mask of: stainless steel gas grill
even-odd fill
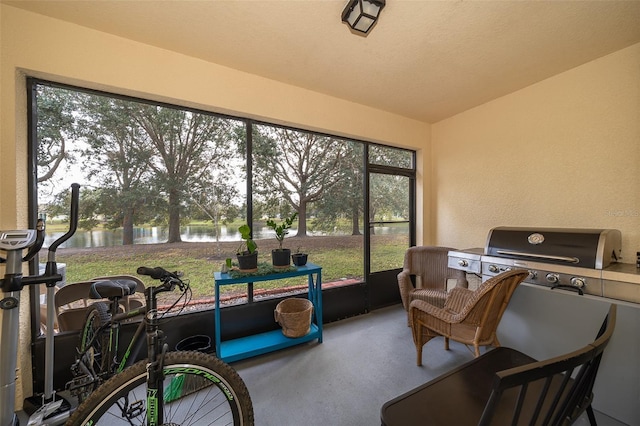
[[[449,252],[449,266],[478,275],[468,277],[469,287],[479,285],[480,281],[510,268],[524,268],[530,272],[528,279],[517,288],[503,316],[498,332],[501,345],[515,348],[538,359],[545,359],[580,346],[594,337],[590,334],[613,302],[618,305],[618,327],[600,367],[600,373],[594,389],[594,408],[599,411],[626,424],[640,425],[640,406],[637,400],[640,393],[640,363],[640,335],[636,326],[640,321],[640,268],[636,267],[635,258],[625,252],[625,264],[621,260],[621,235],[619,230],[499,227],[491,229],[482,248]],[[550,289],[558,285],[567,286],[568,291],[560,288]]]
[[[490,230],[484,250],[477,249],[449,252],[449,266],[482,276],[483,281],[502,272],[515,268],[527,269],[530,274],[525,282],[555,288],[572,290],[582,294],[603,296],[602,270],[621,260],[621,234],[619,230],[609,229],[535,228],[514,227],[498,227]]]

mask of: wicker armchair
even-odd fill
[[[500,346],[496,333],[497,327],[515,289],[528,275],[528,271],[518,269],[502,273],[489,279],[483,283],[474,291],[458,287],[452,289],[446,299],[443,307],[438,307],[421,300],[413,300],[410,305],[410,313],[413,337],[417,352],[417,365],[422,365],[422,347],[431,339],[438,336],[443,336],[445,340],[445,349],[449,350],[449,339],[473,346],[476,358],[480,355],[479,347],[491,345],[496,347]]]
[[[448,268],[448,252],[453,248],[432,246],[415,246],[409,248],[405,253],[403,269],[397,276],[400,293],[404,309],[408,312],[410,303],[414,300],[423,300],[431,304],[442,307],[447,297],[447,279],[457,279],[457,286],[466,288],[468,285],[465,271]],[[419,282],[414,283],[414,279]],[[408,315],[409,325],[410,320]]]

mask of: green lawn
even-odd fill
[[[193,243],[142,245],[92,249],[60,249],[57,260],[66,264],[67,282],[75,282],[100,276],[129,274],[134,275],[139,266],[161,266],[168,270],[181,270],[190,282],[194,298],[213,298],[213,271],[219,271],[226,257],[231,257],[237,243],[228,243],[220,247],[213,244]],[[323,283],[348,279],[363,280],[363,258],[362,237],[352,237],[309,237],[296,241],[296,238],[287,239],[290,247],[304,246],[309,255],[309,261],[322,266]],[[401,237],[385,236],[382,244],[376,244],[376,252],[377,264],[383,264],[390,269],[401,267],[406,245],[406,238]],[[294,278],[289,280],[281,280],[262,283],[255,288],[266,290],[305,284],[304,280]],[[260,262],[270,262],[270,250],[275,246],[275,242],[259,241]],[[245,292],[245,285],[224,287],[224,293]],[[150,284],[154,281],[144,276],[145,283]]]

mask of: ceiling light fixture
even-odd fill
[[[349,0],[349,1],[342,13],[342,21],[347,23],[353,30],[366,35],[376,23],[380,12],[385,7],[385,0]]]

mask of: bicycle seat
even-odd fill
[[[136,289],[137,283],[130,280],[101,280],[93,283],[89,292],[91,299],[100,299],[107,298],[109,299],[117,297],[122,297],[134,294]]]

